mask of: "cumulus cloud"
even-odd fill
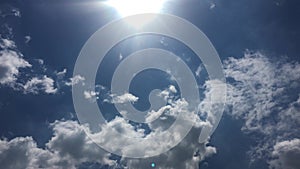
[[[83,76],[79,75],[75,75],[74,77],[70,78],[68,82],[66,82],[64,83],[68,86],[72,86],[75,85],[79,83],[82,83],[84,85],[85,78]]]
[[[80,126],[76,121],[57,121],[51,125],[53,129],[54,133],[52,138],[50,139],[45,148],[39,148],[34,140],[30,137],[18,137],[11,140],[0,140],[0,162],[2,168],[11,169],[21,168],[32,169],[38,168],[53,169],[64,169],[66,168],[71,169],[75,169],[79,165],[85,162],[95,162],[111,166],[115,165],[115,161],[109,159],[110,155],[104,151],[95,144],[88,138],[83,130]]]
[[[173,85],[169,85],[168,88],[160,92],[159,95],[161,97],[166,101],[171,102],[174,100],[175,96],[175,95],[177,92],[177,90],[175,86]]]
[[[24,92],[27,93],[32,93],[36,94],[40,92],[38,91],[42,91],[48,94],[52,94],[57,92],[57,90],[54,86],[54,80],[46,76],[41,77],[43,78],[35,77],[28,81],[26,83],[23,87],[24,87]]]
[[[10,49],[8,48],[12,49],[16,48],[15,42],[11,40],[3,38],[4,39],[1,39],[0,47],[3,49]]]
[[[95,162],[108,165],[134,169],[147,168],[151,162],[155,162],[159,164],[158,168],[165,169],[176,169],[189,168],[198,169],[200,161],[216,153],[216,149],[208,144],[208,140],[199,142],[199,138],[201,131],[204,126],[209,126],[211,122],[201,120],[196,112],[189,112],[188,108],[189,104],[183,99],[175,99],[167,105],[160,109],[165,119],[159,118],[149,124],[150,133],[146,133],[144,128],[135,125],[120,117],[116,117],[112,120],[101,126],[102,131],[95,133],[90,133],[88,129],[84,129],[75,121],[57,121],[51,124],[53,131],[53,135],[44,148],[37,147],[36,142],[30,137],[18,137],[12,140],[1,140],[0,145],[0,162],[6,168],[75,168],[84,162]],[[112,149],[118,148],[115,145],[128,145],[121,151],[124,153],[137,153],[137,147],[142,147],[146,145],[151,148],[146,150],[144,156],[153,151],[160,151],[155,147],[160,147],[169,146],[173,141],[173,137],[167,137],[173,135],[178,136],[180,133],[170,133],[166,135],[163,133],[174,121],[179,113],[189,114],[189,118],[196,119],[196,124],[182,142],[172,149],[164,153],[154,157],[142,159],[129,159],[125,157],[121,157],[121,163],[119,164],[110,159],[110,154],[104,151],[100,148],[92,141],[87,136],[85,132],[88,132],[92,138],[99,140],[103,144]],[[137,101],[138,98],[128,93],[117,98],[117,102],[130,101]],[[140,143],[140,145],[134,144],[130,138],[156,138],[144,143]],[[170,93],[177,92],[175,86],[169,86],[166,90]],[[116,133],[110,131],[117,131],[125,135],[127,139],[121,139]],[[87,92],[86,95],[89,98],[98,94],[94,92]]]
[[[22,68],[31,68],[32,66],[31,64],[24,59],[22,53],[18,52],[17,48],[13,40],[7,39],[2,38],[0,44],[1,49],[0,54],[0,83],[1,85],[5,85],[11,87],[15,90],[18,91],[22,91],[25,93],[34,93],[36,94],[40,92],[38,91],[42,91],[48,94],[51,94],[56,92],[57,90],[54,86],[54,80],[50,78],[45,75],[42,77],[34,77],[29,80],[26,82],[17,81],[22,78],[19,77],[20,72]],[[43,60],[38,59],[39,64],[43,64]]]
[[[243,58],[228,58],[224,63],[225,73],[228,80],[228,94],[227,98],[228,104],[228,113],[234,117],[239,119],[243,119],[245,123],[241,130],[247,133],[255,133],[261,136],[257,144],[250,152],[250,154],[253,159],[262,158],[267,159],[271,155],[270,150],[276,148],[275,144],[290,138],[297,138],[300,134],[299,130],[300,122],[299,108],[300,74],[300,63],[289,61],[285,58],[273,58],[272,60],[260,52],[252,52],[248,51]],[[281,168],[287,168],[287,166]]]
[[[209,138],[203,141],[200,136],[203,127],[211,127],[210,118],[205,121],[201,120],[198,112],[189,112],[188,109],[189,104],[183,99],[177,99],[173,97],[172,100],[168,98],[169,104],[161,108],[157,111],[152,111],[149,115],[159,115],[166,118],[156,118],[156,120],[149,122],[148,126],[151,131],[149,134],[145,134],[143,130],[136,130],[136,126],[133,126],[123,119],[119,117],[111,121],[113,125],[109,125],[109,127],[117,127],[116,131],[122,131],[127,137],[156,138],[154,142],[144,142],[142,146],[146,146],[153,147],[145,151],[160,151],[155,149],[157,144],[167,146],[174,141],[165,135],[161,135],[162,131],[164,131],[172,125],[178,114],[187,114],[189,119],[195,119],[196,124],[193,127],[187,136],[176,146],[170,150],[157,156],[141,159],[130,159],[122,156],[121,165],[125,168],[135,169],[148,168],[152,162],[159,164],[156,168],[163,169],[177,169],[188,168],[195,169],[199,168],[199,162],[208,157],[216,153],[216,148],[208,145]],[[125,140],[121,140],[110,132],[106,133],[102,133],[101,138],[108,138],[111,140],[110,144],[129,145],[134,145],[132,146],[128,146],[124,151],[134,152],[139,145],[135,144],[130,144],[131,139]],[[174,86],[170,86],[165,90],[160,93],[166,93],[166,96],[173,92],[178,92]],[[207,87],[207,97],[210,96],[212,88]],[[176,135],[180,133],[171,133]],[[208,104],[206,100],[204,104]],[[147,117],[152,119],[152,116]],[[113,148],[113,145],[108,146]]]
[[[62,157],[68,158],[69,163],[76,164],[89,161],[92,162],[98,162],[104,164],[113,165],[115,162],[109,159],[110,153],[106,152],[96,145],[86,134],[81,126],[75,121],[57,121],[51,125],[54,131],[54,135],[51,139],[46,145],[49,149],[58,153]]]
[[[279,142],[274,145],[272,154],[272,158],[273,158],[269,163],[272,169],[283,169],[281,168],[288,169],[298,169],[300,165],[300,160],[299,162],[300,156],[300,139],[294,139],[292,140]]]
[[[85,98],[90,100],[91,101],[96,101],[98,98],[99,92],[91,91],[84,91],[84,93],[83,93]]]
[[[195,116],[191,117],[195,119],[196,123],[186,137],[176,146],[170,150],[157,156],[143,159],[130,159],[123,157],[121,161],[125,167],[132,169],[149,168],[150,164],[154,162],[158,164],[157,168],[162,169],[180,169],[184,168],[191,169],[199,169],[199,162],[212,155],[216,153],[216,148],[208,145],[209,140],[205,140],[205,142],[200,141],[200,134],[203,127],[211,123],[202,121],[199,117],[194,114],[196,112],[185,112],[186,113],[190,113]],[[174,101],[172,105],[166,105],[158,111],[163,111],[163,116],[168,118],[162,119],[158,119],[150,123],[149,126],[153,133],[151,133],[153,137],[157,138],[156,140],[162,144],[167,144],[172,143],[172,140],[168,140],[168,137],[163,137],[158,133],[167,129],[174,121],[179,113],[183,113],[187,110],[188,103],[182,99],[178,99],[180,100]],[[155,147],[156,143],[148,143]],[[179,133],[173,133],[175,135]]]
[[[17,77],[19,73],[19,69],[29,67],[31,67],[31,63],[30,65],[26,60],[23,59],[21,54],[11,50],[6,50],[8,49],[0,51],[0,84],[4,84],[8,85],[13,86],[15,81],[17,80]],[[12,44],[7,44],[10,45]]]
[[[1,167],[9,169],[22,168],[35,168],[46,167],[48,164],[48,168],[50,167],[48,163],[48,160],[55,163],[55,161],[59,161],[59,159],[51,158],[54,157],[52,153],[46,150],[38,148],[36,142],[30,137],[18,137],[11,140],[10,141],[4,140],[0,140],[0,159]]]
[[[199,162],[208,157],[216,153],[216,148],[210,146],[205,143],[198,143],[199,132],[202,130],[198,128],[193,128],[183,141],[181,142],[175,147],[169,151],[158,156],[142,159],[132,159],[122,158],[123,165],[131,169],[150,168],[150,164],[153,162],[160,165],[155,168],[162,169],[199,169]]]
[[[134,102],[138,101],[139,98],[130,93],[125,93],[122,95],[118,95],[112,94],[108,95],[111,97],[106,99],[105,98],[104,102],[107,102],[115,104],[116,103],[123,103]]]
[[[101,129],[99,132],[89,133],[89,136],[95,140],[99,144],[104,145],[112,150],[125,154],[137,154],[147,156],[154,151],[160,151],[161,148],[170,146],[174,141],[172,135],[176,136],[180,136],[180,133],[165,133],[164,131],[172,125],[178,114],[187,114],[187,119],[195,119],[196,125],[192,128],[190,132],[183,140],[180,144],[167,152],[154,157],[142,159],[129,159],[125,157],[121,157],[121,162],[119,167],[135,169],[144,168],[148,168],[150,163],[149,162],[155,162],[159,164],[158,168],[168,169],[175,169],[190,168],[197,169],[200,161],[216,153],[216,148],[208,145],[208,139],[203,141],[199,139],[201,131],[204,126],[211,126],[209,119],[206,121],[201,120],[197,112],[190,112],[188,108],[189,104],[183,99],[178,99],[174,98],[169,103],[169,104],[156,111],[152,111],[151,114],[159,114],[166,118],[158,118],[155,120],[148,123],[149,133],[147,133],[143,127],[131,123],[127,120],[118,116],[105,124],[101,125]],[[116,95],[112,100],[119,103],[137,101],[138,98],[126,92],[125,94],[118,97]],[[177,92],[175,86],[169,86],[166,90],[169,94],[172,93]],[[98,93],[86,91],[86,97],[89,98],[94,97]],[[137,143],[131,138],[141,138],[149,141]],[[142,152],[138,149],[142,147],[152,147]],[[120,137],[120,133],[127,137]],[[124,148],[121,150],[119,149],[119,145]],[[87,129],[86,131],[91,131]]]

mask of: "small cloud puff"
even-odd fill
[[[40,90],[48,94],[52,94],[57,92],[57,90],[54,86],[54,80],[46,76],[44,76],[41,78],[35,77],[30,80],[23,86],[24,88],[24,92],[27,93],[31,93],[38,94]]]
[[[71,78],[70,79],[68,82],[65,82],[65,85],[70,86],[76,85],[77,84],[81,82],[83,86],[85,84],[85,82],[84,84],[85,78],[84,77],[80,75],[77,75]]]

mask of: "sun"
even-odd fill
[[[106,4],[115,8],[122,17],[138,14],[145,13],[157,13],[161,12],[162,8],[164,4],[165,0],[110,0],[106,1]]]

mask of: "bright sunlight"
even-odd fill
[[[109,0],[105,3],[115,8],[122,17],[126,16],[143,13],[156,13],[160,12],[162,8],[165,1],[166,0]]]

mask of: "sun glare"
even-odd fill
[[[122,17],[126,16],[143,13],[156,13],[160,12],[163,6],[165,0],[109,0],[105,3],[115,8]]]

